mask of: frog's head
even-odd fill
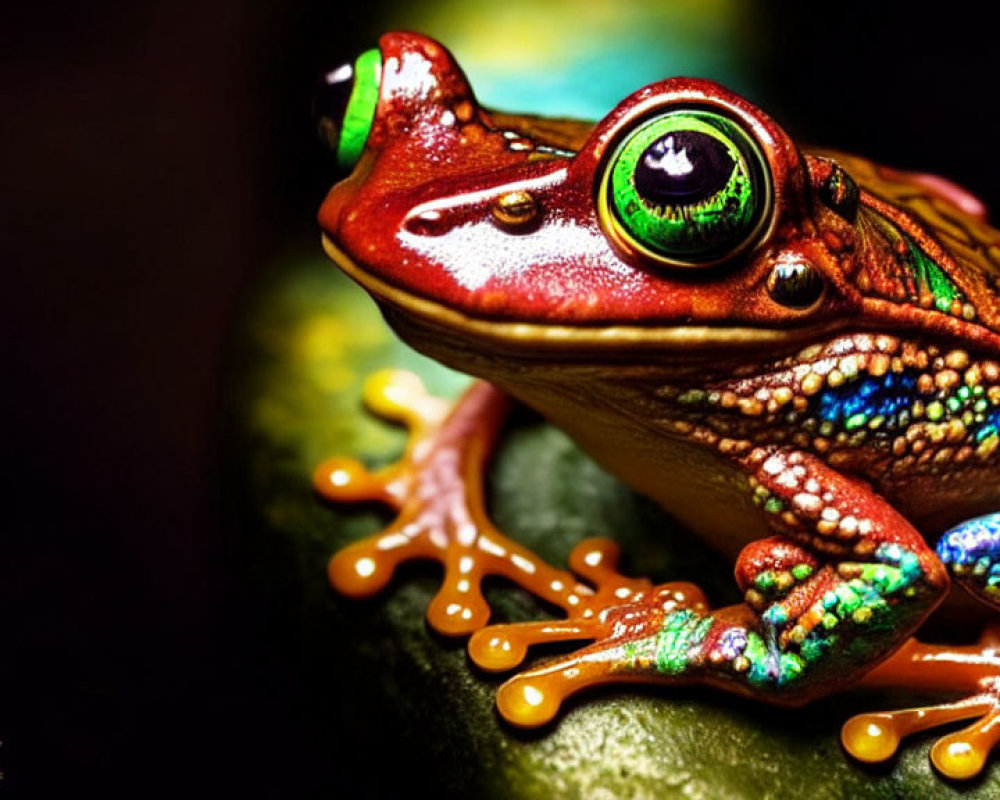
[[[744,99],[708,80],[672,78],[635,91],[593,127],[565,121],[496,114],[478,106],[464,75],[444,47],[416,34],[390,34],[353,65],[331,74],[320,126],[351,176],[333,187],[319,213],[325,244],[332,257],[379,300],[391,323],[418,346],[473,372],[489,372],[467,362],[474,354],[575,357],[726,352],[760,347],[794,348],[841,328],[861,329],[914,324],[913,309],[901,313],[897,285],[887,278],[886,264],[900,265],[899,243],[913,240],[890,218],[877,222],[858,212],[861,193],[848,173],[832,159],[805,155],[772,119]],[[945,319],[941,330],[963,314],[960,288],[954,284],[948,308],[928,309]]]

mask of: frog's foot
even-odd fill
[[[416,375],[392,370],[375,375],[365,386],[366,404],[378,415],[405,423],[411,436],[401,461],[377,471],[370,471],[354,460],[333,458],[316,469],[314,480],[318,493],[335,502],[378,501],[398,511],[395,520],[381,532],[341,550],[329,562],[328,573],[332,586],[343,594],[357,597],[370,596],[385,587],[398,565],[411,559],[437,560],[446,568],[442,586],[428,608],[427,619],[436,631],[450,635],[466,635],[484,626],[491,615],[480,585],[487,575],[503,576],[569,613],[584,609],[596,593],[591,587],[580,583],[567,571],[555,570],[525,548],[508,539],[492,525],[485,511],[482,489],[485,466],[510,406],[510,399],[486,383],[474,383],[448,414],[444,402],[428,395]],[[612,570],[617,556],[613,546],[590,543],[593,575],[599,575],[598,592],[632,591],[631,587],[648,585],[621,577]]]
[[[996,608],[1000,608],[1000,512],[966,521],[945,533],[938,542],[937,549],[938,556],[950,571],[955,581],[979,599]]]
[[[654,681],[671,647],[677,655],[686,644],[696,645],[698,637],[705,634],[708,605],[702,592],[691,583],[668,583],[643,591],[634,591],[624,603],[583,618],[572,618],[564,622],[532,623],[489,627],[475,634],[469,644],[470,655],[480,665],[489,669],[505,669],[520,663],[529,644],[574,640],[596,640],[594,644],[520,673],[501,686],[497,695],[497,709],[508,722],[521,727],[536,727],[547,723],[555,717],[566,698],[584,688],[609,683]]]
[[[736,577],[747,598],[746,604],[711,610],[701,590],[689,583],[670,583],[634,593],[623,602],[585,620],[485,628],[469,641],[472,659],[489,668],[507,668],[519,662],[527,645],[542,641],[581,639],[596,640],[591,645],[514,676],[497,691],[498,711],[511,723],[525,728],[545,724],[555,716],[565,699],[584,688],[609,683],[708,684],[779,703],[798,704],[823,691],[825,686],[805,681],[807,666],[822,658],[831,661],[830,643],[843,633],[845,639],[872,620],[875,593],[857,573],[861,565],[848,565],[844,571],[821,563],[813,552],[782,537],[774,537],[748,545],[737,562]],[[853,652],[837,659],[840,667],[849,670]]]
[[[490,671],[504,671],[518,666],[524,659],[530,646],[564,641],[587,640],[616,643],[626,633],[632,638],[641,638],[662,622],[663,615],[686,608],[703,616],[710,608],[701,588],[690,582],[672,582],[650,588],[648,583],[627,583],[615,569],[618,556],[617,548],[610,541],[595,539],[579,544],[572,553],[569,560],[573,571],[597,587],[597,591],[572,610],[567,620],[491,625],[477,632],[469,642],[469,654],[477,666]],[[812,575],[817,567],[817,558],[799,546],[776,537],[751,544],[744,551],[737,568],[737,579],[749,599],[760,610],[786,599],[793,589]]]
[[[364,401],[369,410],[378,417],[403,424],[408,429],[409,437],[405,453],[399,461],[377,471],[370,471],[355,459],[332,458],[319,465],[314,472],[313,481],[316,491],[326,499],[336,503],[379,502],[401,512],[414,483],[414,463],[419,452],[440,428],[447,412],[447,402],[428,394],[416,374],[400,370],[383,370],[371,376],[364,385]],[[329,563],[329,576],[334,588],[347,596],[361,597],[372,595],[384,588],[398,563],[414,555],[416,550],[428,544],[413,529],[404,532],[399,525],[393,524],[379,534],[352,545],[339,552]]]
[[[755,495],[780,534],[748,545],[738,559],[735,573],[745,598],[744,604],[709,611],[703,602],[677,603],[672,588],[640,592],[589,620],[546,630],[527,629],[545,640],[590,638],[594,644],[512,677],[498,692],[498,708],[503,716],[515,725],[534,726],[549,722],[567,696],[589,686],[608,683],[706,684],[778,704],[799,705],[854,681],[900,645],[941,598],[949,585],[945,570],[919,534],[895,510],[867,488],[831,471],[824,462],[801,453],[771,450],[752,453],[748,459]],[[511,662],[522,656],[512,645]]]
[[[938,740],[930,751],[932,763],[945,776],[957,779],[972,778],[981,772],[991,751],[1000,743],[1000,629],[993,627],[985,631],[978,644],[969,646],[939,646],[908,640],[898,652],[862,679],[862,685],[891,685],[939,690],[972,691],[972,695],[958,702],[887,712],[861,714],[852,718],[843,726],[841,737],[844,746],[852,756],[862,761],[876,763],[892,758],[903,737],[961,720],[978,718],[972,725]]]
[[[471,658],[480,667],[489,671],[506,671],[519,665],[527,655],[528,648],[535,645],[571,641],[601,640],[610,636],[629,614],[615,616],[614,609],[624,607],[646,608],[653,596],[653,605],[662,611],[680,608],[694,608],[704,612],[708,607],[704,594],[695,584],[683,582],[668,583],[652,589],[649,580],[625,578],[616,570],[621,549],[611,540],[596,538],[578,543],[570,554],[570,566],[573,572],[595,587],[590,595],[579,595],[567,610],[567,619],[492,625],[476,632],[469,641],[468,650]],[[640,611],[633,617],[641,626],[649,623],[648,615]]]

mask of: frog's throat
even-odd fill
[[[411,319],[443,330],[465,335],[488,344],[496,349],[518,351],[523,355],[528,348],[536,355],[571,352],[618,353],[624,351],[650,349],[688,353],[703,351],[731,351],[736,348],[756,351],[787,348],[810,343],[840,327],[835,322],[792,330],[729,326],[668,326],[625,324],[596,325],[592,324],[570,325],[477,318],[433,300],[415,294],[386,282],[361,268],[324,233],[321,238],[326,253],[343,271],[373,296],[378,303],[398,310]]]

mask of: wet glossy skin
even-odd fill
[[[722,388],[734,370],[756,369],[759,384],[771,380],[761,353],[789,354],[806,345],[831,341],[838,332],[919,333],[919,341],[998,353],[997,267],[985,259],[945,264],[966,298],[955,314],[923,309],[921,294],[892,274],[905,272],[890,243],[873,233],[866,208],[853,224],[819,201],[832,167],[829,161],[801,154],[775,123],[741,99],[706,81],[670,80],[636,93],[597,125],[574,158],[558,156],[526,138],[515,138],[476,107],[463,76],[439,46],[403,36],[383,41],[382,100],[364,157],[350,178],[334,188],[321,210],[320,223],[353,266],[350,271],[388,305],[389,320],[419,347],[457,367],[487,377],[565,425],[609,466],[724,546],[739,528],[744,540],[763,533],[757,520],[708,520],[679,506],[679,498],[702,492],[707,481],[678,482],[676,473],[726,469],[715,460],[705,465],[700,453],[677,455],[636,453],[650,433],[659,440],[672,434],[657,396],[666,380],[686,386],[685,367],[704,381],[705,371],[718,368],[717,380],[704,382]],[[593,194],[602,159],[618,133],[655,107],[692,103],[715,106],[745,122],[765,150],[775,189],[769,230],[750,254],[712,270],[666,269],[615,246],[599,222]],[[912,478],[938,472],[916,466],[900,479],[885,478],[892,503],[937,532],[953,522],[1000,507],[1000,482],[973,475],[952,493]],[[989,239],[984,225],[951,206],[952,199],[974,204],[945,183],[939,195],[863,164],[864,176],[884,198],[908,197],[940,218],[943,232]],[[823,273],[825,290],[820,301],[808,309],[789,309],[771,299],[765,285],[776,263],[807,261]],[[909,230],[935,256],[941,249],[902,213],[871,196],[866,201]],[[529,194],[530,220],[506,223],[496,209],[516,192]],[[887,470],[885,457],[850,449],[849,460],[872,480]],[[553,392],[564,386],[586,385],[585,407]],[[704,500],[742,503],[723,488],[691,505],[702,509]],[[764,431],[791,431],[781,418],[763,422]],[[505,360],[482,363],[481,352],[504,352]]]
[[[473,658],[490,669],[516,666],[528,644],[555,639],[597,639],[581,653],[516,677],[500,691],[500,711],[516,724],[537,725],[556,714],[561,697],[586,685],[614,680],[700,681],[775,702],[801,702],[854,681],[897,649],[948,591],[949,569],[979,597],[997,606],[1000,542],[996,517],[963,527],[935,552],[925,544],[950,526],[1000,509],[1000,240],[975,199],[942,179],[894,172],[846,155],[804,152],[763,112],[712,82],[674,78],[635,92],[595,126],[491,114],[477,106],[463,75],[441,45],[410,34],[384,36],[378,102],[365,148],[351,175],[332,189],[320,212],[325,245],[338,264],[371,292],[396,330],[417,348],[491,382],[545,414],[611,470],[658,501],[734,561],[745,604],[711,611],[693,585],[654,588],[618,577],[606,546],[577,554],[574,570],[596,585],[597,593],[521,553],[522,567],[482,513],[478,493],[454,488],[480,471],[506,402],[489,387],[476,387],[449,419],[388,402],[416,431],[405,470],[378,477],[340,461],[319,470],[319,490],[336,499],[378,497],[402,511],[392,542],[407,533],[409,553],[367,541],[334,558],[330,575],[339,589],[363,595],[382,587],[402,557],[436,557],[448,567],[444,589],[428,616],[443,631],[467,634],[485,625],[489,608],[468,585],[488,573],[505,575],[567,610],[570,620],[561,632],[514,626],[483,630],[471,640]],[[631,135],[650,120],[692,110],[745,137],[756,209],[738,234],[697,250],[696,258],[624,232],[608,178]],[[685,175],[703,137],[683,132],[644,152],[645,164],[678,164]],[[955,674],[955,688],[983,691],[999,666],[989,654],[974,676]],[[854,731],[851,752],[876,760],[866,734]],[[934,758],[941,770],[958,776],[979,770],[975,769]],[[907,683],[947,684],[927,670]],[[435,536],[434,515],[454,520]],[[462,541],[460,519],[480,532]],[[992,698],[974,713],[995,714]],[[426,498],[456,495],[453,506]]]

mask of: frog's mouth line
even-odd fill
[[[321,237],[326,254],[346,273],[378,301],[396,309],[417,321],[448,331],[462,333],[490,345],[492,352],[505,351],[525,355],[527,350],[540,357],[556,353],[583,356],[592,353],[612,356],[616,353],[649,350],[705,354],[711,351],[731,351],[735,348],[752,350],[781,349],[815,342],[820,335],[840,328],[835,323],[793,330],[724,326],[682,326],[664,327],[620,324],[600,325],[573,325],[507,321],[473,317],[433,300],[417,295],[386,282],[362,269],[324,233]]]

